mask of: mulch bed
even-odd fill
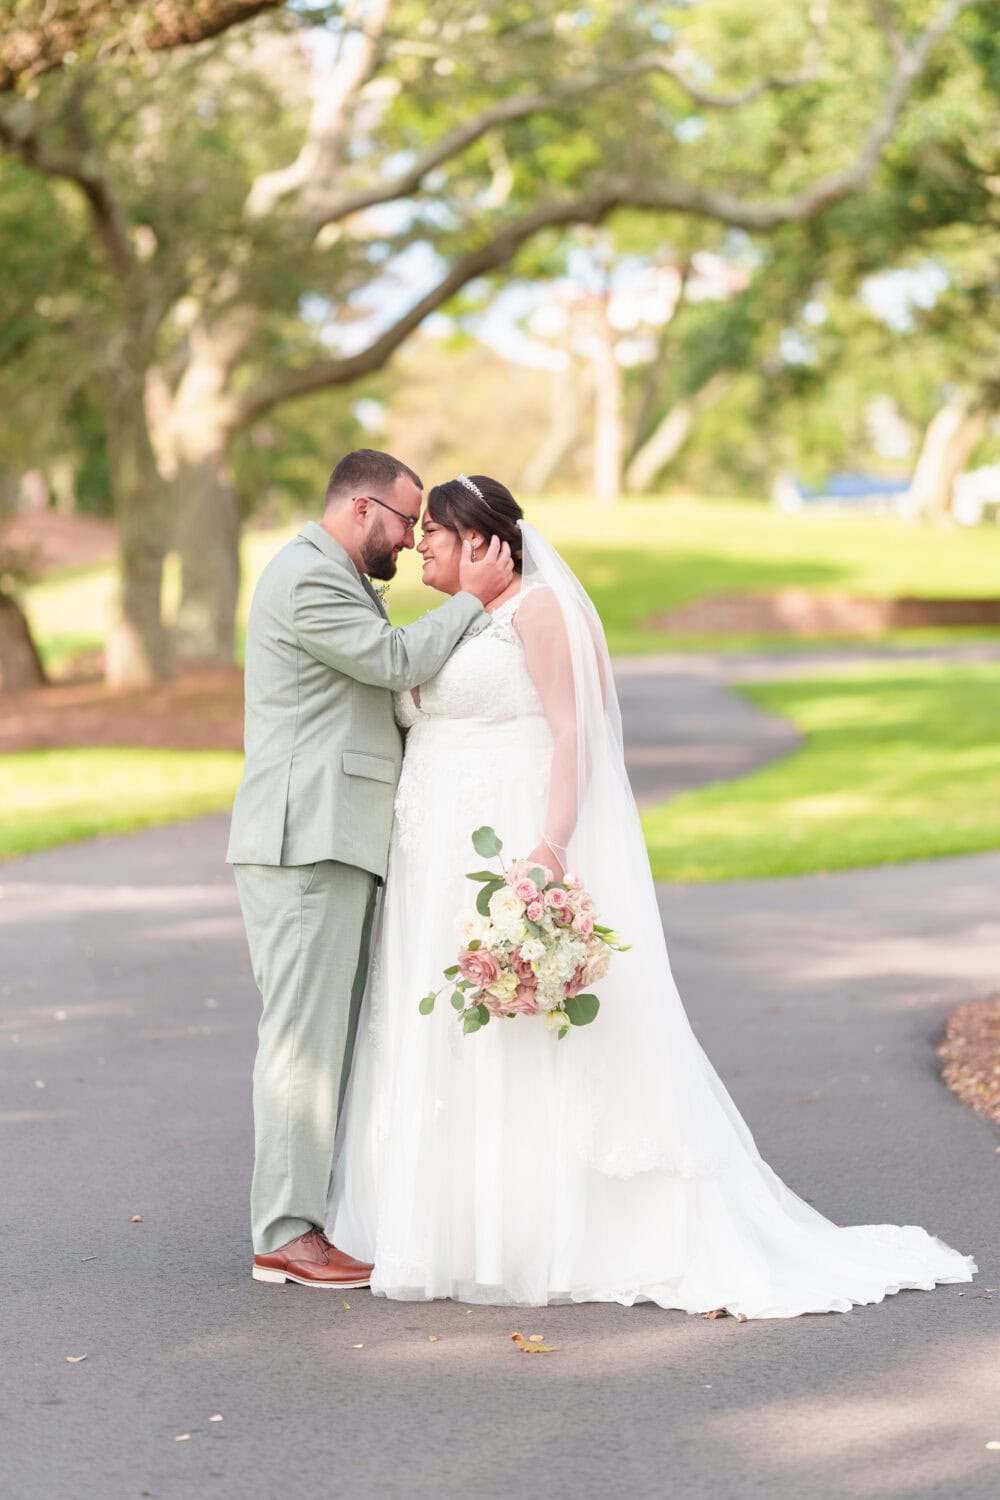
[[[63,516],[52,510],[20,512],[6,520],[0,539],[0,550],[9,550],[21,555],[30,570],[43,574],[58,568],[88,566],[111,561],[118,553],[117,530],[113,522],[102,518],[82,516]]]
[[[676,632],[738,634],[773,634],[807,638],[838,637],[876,637],[894,629],[943,628],[971,628],[1000,625],[1000,598],[931,599],[927,598],[870,598],[789,588],[762,595],[715,595],[699,599],[646,622],[652,628]]]
[[[1000,1125],[1000,996],[989,1000],[969,1003],[958,1008],[948,1020],[945,1038],[937,1051],[942,1063],[942,1079],[958,1098]]]
[[[45,687],[0,695],[0,753],[45,748],[125,746],[188,749],[242,749],[243,723],[243,683],[241,670],[234,667],[187,671],[166,683],[144,689],[112,692],[100,681],[58,683]]]

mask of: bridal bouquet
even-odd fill
[[[439,994],[451,987],[451,1002],[466,1033],[478,1031],[494,1017],[541,1016],[546,1027],[564,1037],[571,1026],[588,1025],[600,1010],[597,996],[584,990],[607,973],[611,951],[627,951],[616,932],[594,920],[595,903],[576,876],[568,873],[556,882],[550,870],[519,859],[504,867],[500,860],[502,874],[477,870],[466,877],[481,886],[474,908],[458,915],[457,930],[461,948],[457,963],[444,970],[445,986],[428,994],[418,1003],[421,1014],[430,1015]],[[492,828],[482,827],[471,836],[475,851],[486,858],[499,857],[503,845]]]

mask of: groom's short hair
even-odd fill
[[[376,450],[360,449],[349,453],[340,460],[330,476],[326,491],[326,507],[334,506],[371,490],[389,488],[402,476],[408,477],[420,491],[423,487],[422,480],[412,469],[390,454]]]

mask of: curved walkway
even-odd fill
[[[937,661],[965,664],[1000,660],[999,641],[940,647],[858,646],[840,648],[814,647],[754,654],[681,653],[620,658],[615,661],[615,676],[621,704],[629,771],[637,800],[643,805],[664,800],[677,792],[744,775],[795,748],[801,739],[788,722],[767,714],[726,690],[729,684],[836,675],[870,663]]]
[[[663,917],[692,1022],[777,1172],[836,1222],[922,1222],[980,1260],[974,1285],[905,1294],[846,1316],[745,1324],[601,1305],[534,1312],[397,1303],[253,1284],[248,1273],[249,1084],[257,1010],[233,885],[222,862],[226,820],[212,819],[35,855],[0,867],[0,1221],[4,1261],[4,1494],[11,1500],[74,1494],[272,1500],[319,1486],[348,1497],[504,1497],[528,1483],[558,1500],[602,1495],[849,1500],[993,1499],[1000,1477],[1000,1419],[996,1402],[1000,1269],[999,1133],[939,1085],[932,1051],[946,1009],[996,983],[1000,855],[777,882],[661,888]],[[738,734],[774,746],[777,732],[709,694],[684,700],[650,667],[621,672],[631,743],[651,753],[665,739],[657,774],[689,785],[702,749]],[[509,1341],[516,1327],[560,1346],[559,1353],[525,1360]]]

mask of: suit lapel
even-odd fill
[[[377,593],[366,576],[360,574],[344,549],[325,529],[316,522],[309,521],[301,529],[299,535],[308,541],[320,551],[331,561],[344,568],[361,582],[362,587],[382,617],[388,621],[388,615]]]

